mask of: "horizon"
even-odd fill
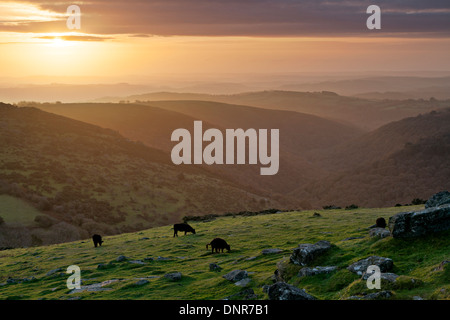
[[[377,1],[381,8],[381,30],[369,30],[366,25],[368,1],[347,1],[343,3],[328,1],[304,1],[296,3],[285,1],[267,1],[253,0],[249,2],[226,4],[219,2],[210,3],[200,0],[167,2],[155,1],[131,1],[125,6],[118,1],[104,3],[100,0],[60,2],[41,1],[9,1],[0,3],[0,45],[2,78],[17,79],[15,85],[20,84],[20,78],[33,78],[33,83],[42,83],[45,78],[69,77],[73,79],[97,77],[115,79],[120,82],[146,83],[132,78],[163,81],[173,73],[181,78],[192,77],[191,81],[208,81],[212,75],[218,78],[233,74],[246,82],[246,74],[301,74],[379,73],[381,69],[393,73],[450,70],[450,61],[446,55],[450,50],[450,7],[439,0],[427,3],[400,1],[395,2]],[[66,23],[71,17],[66,11],[69,5],[80,5],[80,29],[69,30]]]

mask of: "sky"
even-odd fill
[[[446,0],[376,0],[364,1],[346,0],[342,1],[328,0],[146,0],[28,1],[0,0],[0,68],[2,77],[57,76],[90,77],[99,75],[116,79],[130,75],[175,74],[276,73],[303,72],[350,72],[383,70],[390,71],[450,70],[450,2]],[[370,15],[366,11],[369,5],[378,5],[381,9],[381,30],[369,30],[365,24]],[[66,23],[68,18],[67,7],[76,4],[81,10],[81,29],[69,30]]]

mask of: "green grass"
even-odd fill
[[[34,220],[36,216],[42,214],[41,212],[29,204],[22,200],[18,198],[7,195],[0,195],[0,217],[2,217],[5,223],[19,223],[23,225],[28,225],[33,224]]]
[[[341,210],[320,210],[321,217],[312,217],[314,211],[291,212],[247,217],[221,217],[209,222],[190,223],[198,232],[173,238],[173,231],[169,225],[139,232],[105,237],[103,247],[94,248],[91,240],[79,241],[55,245],[0,251],[0,283],[6,283],[8,277],[18,279],[36,277],[33,281],[0,286],[0,299],[67,299],[76,298],[87,299],[221,299],[244,290],[221,277],[234,269],[248,270],[251,280],[250,286],[260,299],[268,299],[261,286],[273,283],[271,278],[279,261],[288,260],[293,248],[302,243],[313,243],[320,240],[329,240],[334,246],[330,251],[316,261],[316,265],[336,265],[339,269],[331,274],[302,278],[296,277],[299,267],[291,265],[293,278],[286,280],[320,299],[343,299],[369,291],[363,281],[345,268],[353,262],[371,255],[390,257],[394,262],[394,273],[404,276],[397,284],[382,283],[382,289],[393,291],[395,299],[411,299],[414,295],[427,299],[449,299],[450,270],[448,266],[441,271],[434,271],[441,261],[449,259],[449,232],[412,240],[369,238],[367,228],[379,217],[387,218],[406,209],[396,208]],[[112,290],[69,294],[66,284],[68,274],[45,276],[49,271],[60,267],[63,274],[69,265],[77,265],[81,268],[82,286],[115,279],[119,280],[104,287]],[[204,246],[215,237],[223,237],[231,246],[231,253],[211,254]],[[165,273],[179,271],[183,275],[180,281],[173,282],[163,277]],[[146,264],[142,265],[115,261],[119,255],[125,255],[131,260],[143,260]],[[267,248],[281,248],[283,252],[269,255],[262,255],[261,250]],[[223,268],[220,272],[209,270],[209,263],[216,263]],[[139,278],[147,278],[149,283],[139,286],[135,285]],[[107,264],[105,269],[97,269],[98,264]],[[343,241],[349,237],[364,237],[359,239]],[[419,210],[421,206],[407,208],[407,210]],[[158,260],[158,255],[171,260]],[[412,286],[409,278],[417,280]]]

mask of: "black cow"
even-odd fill
[[[230,250],[230,246],[224,239],[218,238],[214,238],[210,243],[206,245],[206,249],[208,249],[208,246],[211,245],[212,251],[212,253],[217,252],[218,254],[220,249],[223,254],[223,250],[226,249],[227,249],[228,253]]]
[[[188,232],[192,232],[194,234],[196,233],[194,229],[189,225],[185,223],[181,223],[179,224],[174,224],[174,237],[177,236],[178,236],[178,231],[184,231],[186,236],[187,231]]]
[[[103,242],[102,239],[102,237],[100,235],[96,234],[94,234],[92,238],[94,243],[94,246],[97,247],[97,245],[101,246]]]
[[[382,229],[386,228],[387,224],[385,219],[381,217],[377,219],[376,218],[376,223],[373,225],[368,228],[384,228]]]

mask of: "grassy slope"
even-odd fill
[[[293,249],[300,243],[313,243],[319,240],[327,240],[336,246],[317,261],[317,265],[336,265],[340,268],[332,274],[300,279],[295,276],[288,281],[321,299],[341,299],[367,290],[359,278],[345,269],[350,263],[371,255],[378,255],[392,258],[394,262],[394,273],[419,279],[423,282],[415,288],[393,287],[382,284],[382,289],[393,289],[396,298],[409,299],[416,295],[426,298],[448,299],[450,274],[448,266],[442,271],[432,271],[444,260],[448,260],[449,232],[420,239],[404,241],[389,237],[384,239],[369,238],[367,227],[373,224],[377,216],[387,219],[395,213],[407,210],[419,210],[421,206],[417,207],[319,211],[322,217],[313,217],[313,211],[292,212],[248,217],[222,217],[209,222],[191,223],[198,234],[174,237],[170,226],[159,227],[139,232],[106,237],[104,246],[95,249],[90,240],[38,247],[8,250],[0,252],[0,283],[5,283],[8,277],[19,279],[35,276],[35,281],[0,286],[0,299],[67,299],[77,297],[84,299],[222,299],[243,289],[221,277],[234,269],[248,270],[252,281],[250,285],[261,300],[268,297],[262,290],[263,285],[272,283],[271,278],[278,262],[288,258]],[[103,287],[111,289],[107,291],[74,293],[70,294],[66,286],[67,274],[45,276],[48,271],[59,268],[64,272],[68,266],[74,264],[80,266],[84,286],[114,279],[122,279]],[[230,253],[212,254],[204,246],[215,237],[223,237],[228,241],[232,249]],[[134,261],[150,257],[156,259],[143,265],[115,261],[119,255],[124,255]],[[183,274],[182,281],[172,282],[163,277],[167,272],[179,271]],[[283,252],[270,255],[261,255],[261,249],[280,248]],[[219,272],[209,271],[209,263],[217,263],[224,269]],[[152,276],[156,278],[147,278],[149,283],[139,286],[134,285],[137,279]],[[112,262],[107,269],[96,269],[99,264]],[[342,241],[348,237],[365,237],[360,239]],[[158,256],[172,259],[167,261],[157,260]],[[298,270],[291,268],[294,276]]]
[[[41,214],[41,212],[35,208],[24,201],[20,199],[7,195],[0,195],[0,217],[2,217],[5,223],[20,223],[26,225],[33,224],[34,220],[37,215]]]

